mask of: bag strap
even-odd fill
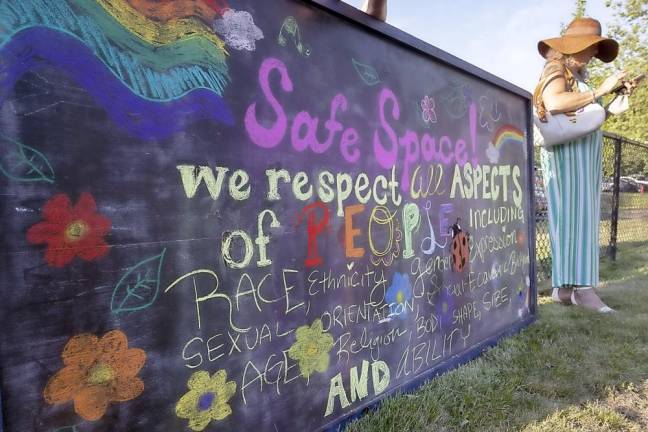
[[[570,70],[557,60],[546,62],[540,81],[534,90],[533,99],[533,103],[536,109],[537,115],[541,122],[547,122],[546,116],[547,112],[542,96],[543,93],[547,85],[554,79],[558,77],[563,76],[567,82],[569,90],[567,91],[574,91],[577,85],[574,76]],[[559,67],[556,70],[556,68],[545,76],[544,70],[546,70],[548,66],[552,64]]]

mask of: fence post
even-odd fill
[[[621,165],[621,139],[617,136],[614,140],[614,174],[613,187],[612,208],[610,232],[610,239],[607,254],[613,261],[616,261],[617,245],[617,234],[619,210],[620,187]]]

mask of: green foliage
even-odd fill
[[[575,0],[575,9],[573,14],[572,15],[572,19],[581,18],[586,16],[587,0]],[[561,24],[561,35],[563,35],[566,29],[567,25],[568,24],[562,23]]]
[[[586,16],[586,14],[587,0],[576,0],[576,7],[575,11],[573,15],[573,18],[580,18]]]
[[[628,71],[630,78],[642,73],[648,74],[648,0],[619,0],[617,1],[607,1],[606,6],[613,9],[616,20],[609,27],[608,35],[618,41],[620,45],[619,57],[611,64],[606,65],[600,62],[594,62],[590,68],[592,85],[596,86],[615,70],[622,69]],[[615,133],[642,142],[648,142],[648,79],[635,91],[630,100],[630,109],[626,112],[619,116],[611,116],[604,125],[604,130]],[[648,174],[648,150],[626,147],[623,157],[622,168],[622,174]],[[606,104],[612,98],[606,98]],[[604,157],[612,157],[611,153]]]

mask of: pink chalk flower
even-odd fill
[[[435,110],[435,102],[434,98],[426,95],[421,101],[421,109],[423,120],[427,123],[437,123],[437,118]]]

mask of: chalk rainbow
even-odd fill
[[[232,115],[221,96],[229,81],[226,45],[204,20],[205,16],[215,16],[227,3],[223,0],[165,0],[153,2],[149,0],[0,0],[0,62],[5,73],[0,80],[0,104],[6,99],[22,75],[33,69],[48,67],[60,70],[86,90],[113,121],[128,133],[141,139],[160,139],[182,130],[191,121],[205,119],[232,125]],[[163,20],[157,19],[153,3],[161,8]]]
[[[163,103],[140,97],[127,88],[121,80],[117,79],[93,53],[89,48],[79,41],[60,32],[44,27],[35,27],[20,32],[0,50],[0,58],[4,63],[4,75],[0,83],[0,106],[23,74],[33,69],[44,67],[51,67],[64,72],[91,95],[97,104],[103,108],[112,121],[130,134],[144,140],[164,138],[174,133],[184,130],[189,123],[199,120],[205,119],[229,125],[233,124],[233,116],[220,96],[209,90],[199,88],[193,90],[182,97]]]
[[[7,43],[20,32],[37,27],[45,27],[62,33],[67,37],[74,38],[86,45],[105,65],[110,71],[138,96],[157,101],[171,101],[199,88],[207,89],[221,96],[229,81],[226,50],[223,42],[206,26],[198,20],[188,21],[175,21],[163,24],[147,18],[124,1],[68,0],[49,1],[37,0],[22,0],[18,2],[7,0],[0,0],[0,48]]]
[[[101,7],[126,29],[143,40],[153,45],[164,45],[183,40],[203,38],[213,44],[219,56],[225,51],[224,42],[206,25],[202,21],[190,18],[176,18],[163,23],[158,22],[147,17],[135,9],[124,0],[95,0]]]
[[[193,17],[197,18],[210,25],[217,16],[221,15],[228,7],[226,0],[127,0],[132,7],[149,18],[163,22],[178,18]]]
[[[492,142],[495,148],[499,150],[505,142],[510,141],[524,146],[525,141],[524,134],[521,130],[511,125],[504,125],[498,129],[496,133]]]

